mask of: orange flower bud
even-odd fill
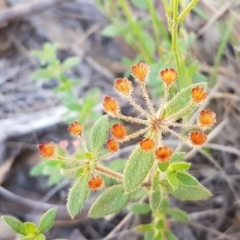
[[[118,101],[114,98],[109,96],[106,96],[104,99],[103,103],[103,107],[106,113],[112,114],[114,115],[119,112],[119,108],[120,109]]]
[[[95,177],[93,177],[88,183],[88,185],[89,189],[94,191],[97,190],[101,189],[101,188],[103,184],[103,179],[101,177],[97,176]]]
[[[157,159],[161,162],[168,162],[170,159],[173,153],[173,150],[167,146],[161,146],[163,147],[159,147],[155,152],[155,155]]]
[[[73,135],[81,135],[82,133],[82,127],[81,123],[80,123],[76,121],[72,123],[68,126],[68,131]]]
[[[45,158],[50,158],[54,156],[56,149],[56,148],[53,142],[45,142],[45,143],[38,145],[38,149],[42,157],[43,156]]]
[[[119,143],[114,139],[109,139],[106,144],[107,149],[111,152],[115,152],[119,150]]]
[[[191,92],[192,98],[194,103],[199,103],[205,100],[207,96],[207,93],[205,89],[201,87],[196,87],[194,88],[193,88]]]
[[[140,142],[140,146],[142,150],[147,151],[149,151],[153,149],[155,145],[154,141],[151,139],[147,138],[145,139]]]
[[[207,138],[207,137],[204,133],[203,131],[194,131],[196,132],[191,132],[190,135],[190,142],[191,140],[192,144],[197,145],[199,145],[199,146],[204,144],[206,142]]]
[[[208,109],[206,110],[202,110],[199,115],[198,122],[199,125],[203,127],[211,127],[216,121],[216,113],[215,113],[212,111]]]
[[[115,82],[114,86],[116,90],[126,96],[130,95],[130,93],[132,89],[132,82],[130,81],[126,78],[117,78],[115,81]]]
[[[148,64],[141,62],[136,64],[131,67],[132,73],[132,74],[137,81],[142,82],[146,81],[146,79],[150,71],[150,69],[148,65]]]
[[[161,77],[163,81],[164,82],[165,82],[167,86],[169,86],[174,82],[176,81],[177,77],[177,72],[172,68],[168,69],[168,68],[160,72]]]
[[[127,134],[125,126],[122,124],[114,124],[111,129],[111,133],[114,138],[119,140],[123,140]]]

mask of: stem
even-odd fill
[[[156,115],[160,118],[161,117],[163,112],[164,106],[167,100],[169,91],[169,86],[166,86],[164,93],[164,96],[159,109]]]
[[[127,137],[123,140],[119,142],[125,142],[138,137],[139,136],[147,132],[150,128],[150,127],[143,129],[132,134],[127,136],[125,136]]]
[[[156,14],[154,10],[154,5],[152,0],[147,0],[146,3],[147,1],[148,8],[151,16],[153,27],[155,37],[157,48],[158,50],[160,46],[160,37],[158,23]]]
[[[117,115],[116,113],[116,117],[122,120],[129,122],[140,124],[145,124],[145,125],[149,122],[146,120],[144,120],[128,116],[122,115],[121,113],[118,113]]]
[[[180,54],[179,53],[177,41],[178,33],[178,24],[177,20],[178,12],[178,1],[180,0],[173,0],[173,13],[172,30],[172,49],[174,56],[175,62],[177,69],[177,71],[179,75],[179,82],[180,90],[183,86],[183,76],[180,62],[181,60]]]
[[[150,100],[149,95],[148,95],[145,83],[144,82],[140,84],[141,86],[142,92],[148,107],[152,115],[151,119],[152,118],[156,117],[156,114],[151,101]]]
[[[88,151],[85,140],[84,139],[81,135],[79,137],[81,141],[85,152],[89,152]]]
[[[54,156],[58,159],[63,160],[71,162],[79,162],[86,163],[84,160],[84,162],[81,160],[76,159],[72,159],[60,156]]]
[[[176,132],[167,127],[164,127],[164,131],[169,132],[170,133],[181,141],[185,143],[190,146],[193,146],[189,143],[188,139],[187,139]]]
[[[143,115],[147,118],[152,118],[152,116],[147,112],[139,105],[137,104],[131,96],[127,96],[126,98],[129,103],[135,108]]]
[[[141,46],[141,49],[144,56],[147,62],[149,62],[149,63],[154,61],[153,57],[151,55],[148,50],[147,46],[145,46],[145,43],[141,33],[141,28],[140,30],[139,26],[132,17],[132,13],[130,11],[128,4],[126,0],[119,0],[119,3],[126,17],[126,18],[130,24],[132,31],[135,35],[136,39],[136,43],[139,42],[140,42]]]
[[[167,126],[177,127],[189,129],[200,129],[202,128],[198,125],[197,124],[193,125],[186,125],[179,123],[166,123],[162,125]]]
[[[198,2],[200,0],[192,0],[188,5],[177,18],[177,22],[180,23],[186,16],[194,7]]]
[[[97,165],[95,169],[100,172],[107,176],[117,180],[123,181],[123,175],[119,173],[109,169],[101,165]]]
[[[115,152],[111,152],[97,159],[97,161],[100,161],[109,157],[113,155]]]

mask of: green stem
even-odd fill
[[[184,85],[183,82],[183,76],[181,66],[181,62],[180,64],[181,59],[178,48],[177,40],[178,34],[178,24],[177,20],[178,14],[178,1],[180,0],[173,0],[173,13],[172,30],[172,49],[174,56],[176,66],[179,77],[179,85],[180,89],[182,89]]]
[[[177,22],[180,23],[186,16],[194,7],[198,2],[200,0],[192,0],[188,5],[177,18]]]
[[[157,47],[158,50],[160,46],[160,37],[158,23],[156,14],[154,10],[154,5],[152,0],[147,0],[147,3],[148,7],[151,17],[152,20],[154,33]]]
[[[147,47],[146,45],[145,47],[145,43],[144,41],[141,33],[141,29],[140,29],[138,24],[135,21],[132,16],[130,9],[126,0],[120,0],[119,2],[120,6],[126,17],[126,18],[130,24],[131,29],[132,31],[135,35],[136,39],[136,44],[139,40],[139,42],[141,46],[141,50],[144,57],[147,62],[150,63],[154,61],[153,56],[151,56]]]

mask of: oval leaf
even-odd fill
[[[176,152],[178,153],[174,153],[171,158],[170,160],[170,164],[171,163],[181,162],[184,156],[185,156],[185,152]]]
[[[47,211],[47,212],[43,214],[39,222],[39,228],[38,226],[39,232],[44,232],[50,229],[53,225],[57,212],[57,208],[53,208]]]
[[[90,191],[88,187],[88,181],[89,177],[87,176],[83,176],[75,182],[71,189],[70,189],[67,201],[67,208],[69,213],[72,218],[74,218],[83,207],[88,197]]]
[[[122,185],[114,185],[106,190],[102,193],[91,207],[89,212],[89,216],[93,218],[100,218],[110,214],[118,212],[124,207],[125,207],[129,200],[130,196],[130,194],[126,194],[124,193],[124,189]]]
[[[188,170],[191,166],[191,164],[186,162],[180,162],[176,163],[172,163],[171,165],[171,169],[178,171],[184,171]]]
[[[199,181],[194,177],[190,174],[186,172],[179,172],[177,173],[177,177],[178,179],[180,184],[188,186],[195,186],[199,185]]]
[[[32,234],[36,232],[37,228],[35,224],[31,222],[25,222],[24,224],[27,234],[27,235]]]
[[[148,205],[150,204],[142,203],[133,203],[130,207],[130,211],[134,213],[134,214],[138,214],[143,215],[149,213],[151,210],[150,206]]]
[[[19,220],[16,218],[9,216],[2,216],[2,218],[9,227],[14,231],[22,235],[26,236],[27,234],[24,224]]]
[[[104,115],[97,120],[92,129],[91,136],[91,147],[93,154],[96,154],[103,146],[104,145],[107,138],[108,132],[108,116],[106,115]]]
[[[159,207],[161,200],[161,194],[159,184],[159,174],[155,174],[152,179],[151,189],[150,194],[150,198],[149,200],[151,209],[154,211],[155,210]]]
[[[184,111],[191,103],[192,102],[191,95],[191,89],[198,86],[199,87],[207,88],[207,83],[198,83],[187,87],[182,90],[171,99],[166,105],[164,109],[163,116],[164,118],[169,117],[173,116],[171,115],[176,115],[176,119],[186,116],[193,112],[198,105],[196,104],[192,105],[194,106],[192,107],[186,111]]]
[[[211,192],[206,188],[202,185],[200,184],[196,186],[186,186],[181,184],[180,183],[178,187],[174,192],[172,189],[170,185],[166,183],[166,186],[169,191],[173,196],[182,200],[192,201],[203,200],[204,200],[212,196]]]
[[[144,151],[139,148],[141,147],[137,147],[131,154],[124,170],[124,177],[123,181],[126,192],[131,192],[137,188],[144,180],[148,174],[154,162],[154,158],[153,151]]]
[[[179,184],[178,178],[177,177],[175,173],[167,173],[167,180],[170,185],[174,191],[175,190],[178,188]]]
[[[187,214],[187,213],[180,209],[176,208],[171,208],[173,209],[167,209],[166,213],[171,217],[180,222],[189,222],[189,218]]]

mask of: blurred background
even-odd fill
[[[62,167],[60,162],[55,165],[46,164],[41,158],[37,150],[37,144],[47,141],[52,141],[71,154],[77,151],[79,143],[67,133],[67,124],[75,120],[82,122],[87,133],[95,120],[103,114],[101,102],[105,95],[117,96],[112,87],[116,77],[129,76],[131,64],[141,61],[149,63],[151,70],[148,89],[154,102],[158,103],[163,91],[158,75],[159,71],[167,67],[174,67],[173,55],[171,49],[171,37],[168,30],[168,24],[162,0],[101,0],[0,0],[0,215],[12,215],[23,221],[38,221],[42,213],[53,207],[58,206],[58,212],[54,227],[47,233],[48,239],[65,238],[70,240],[103,239],[143,239],[142,235],[134,229],[137,224],[150,222],[150,215],[137,215],[130,213],[127,208],[119,213],[102,219],[89,219],[87,215],[89,207],[99,193],[92,194],[88,203],[75,219],[71,220],[65,208],[66,197],[71,180],[62,176],[59,171]],[[217,113],[217,123],[209,135],[209,141],[203,149],[187,149],[186,160],[193,162],[191,171],[214,195],[206,201],[196,202],[183,202],[171,198],[171,205],[185,210],[189,215],[191,222],[187,224],[182,224],[171,221],[171,228],[180,240],[240,240],[240,70],[240,0],[200,0],[198,4],[179,27],[179,46],[184,63],[185,85],[202,81],[208,82],[209,90],[209,99],[205,105]],[[0,240],[8,240],[19,239],[0,218]],[[123,146],[118,155],[118,163],[111,167],[121,171],[124,158],[128,156],[133,146]],[[123,112],[133,116],[137,114],[124,100],[120,99]],[[177,140],[166,137],[166,141],[174,148],[182,149]],[[137,101],[144,103],[139,90],[135,88]],[[179,2],[182,8],[190,2],[183,0]]]

